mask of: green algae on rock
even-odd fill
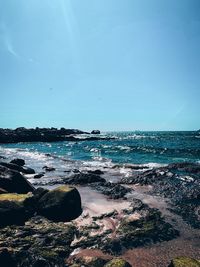
[[[169,267],[200,267],[200,262],[199,260],[191,259],[193,258],[183,257],[178,257],[174,259],[173,259],[170,264]]]
[[[61,267],[65,266],[64,262],[71,252],[70,245],[76,233],[76,228],[70,223],[53,223],[44,218],[37,216],[39,217],[34,217],[30,220],[26,222],[24,226],[10,226],[0,229],[0,248],[9,248],[12,258],[16,263],[17,266],[29,267],[36,266],[47,266],[52,267],[56,266]],[[42,265],[38,265],[41,263]],[[1,267],[1,261],[0,264]]]
[[[38,210],[39,214],[40,214],[51,220],[56,221],[68,221],[72,220],[76,218],[82,213],[81,200],[80,194],[76,188],[68,186],[61,186],[57,188],[48,192],[41,197],[38,202]]]
[[[115,258],[113,259],[107,263],[104,267],[131,267],[131,265],[123,259],[119,258]]]
[[[30,213],[26,210],[24,203],[25,203],[26,199],[30,198],[32,195],[31,193],[27,194],[20,194],[11,193],[7,194],[0,194],[0,227],[4,227],[8,225],[12,225],[14,224],[18,225],[23,224],[30,217]]]

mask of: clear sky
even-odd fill
[[[21,126],[30,127],[59,127],[76,128],[87,130],[97,129],[104,130],[191,130],[200,128],[200,0],[0,0],[0,127],[6,127],[13,128]]]

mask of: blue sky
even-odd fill
[[[0,123],[0,127],[6,127],[13,128],[21,126],[30,127],[56,127],[79,128],[85,130],[97,129],[104,130],[191,130],[200,128],[200,0],[66,0],[0,0]]]

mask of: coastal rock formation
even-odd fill
[[[124,177],[121,181],[121,183],[128,184],[138,184],[144,186],[149,185],[152,187],[151,194],[158,194],[168,198],[172,200],[173,206],[173,211],[182,216],[184,220],[196,228],[200,228],[200,217],[199,213],[200,207],[200,164],[183,162],[184,163],[174,163],[164,167],[153,168],[142,172],[136,172],[130,177]]]
[[[38,202],[38,210],[39,214],[40,214],[51,220],[56,221],[69,221],[74,219],[78,217],[82,212],[80,195],[77,189],[73,187],[65,186],[61,186],[57,188],[48,192],[41,197]]]
[[[121,255],[125,249],[128,249],[145,246],[164,241],[168,241],[179,236],[179,232],[170,224],[165,221],[161,214],[157,209],[153,209],[138,200],[133,199],[133,206],[120,212],[115,211],[97,217],[93,217],[93,221],[85,225],[77,225],[77,238],[72,245],[75,248],[94,248],[99,249],[106,253],[113,255]]]
[[[1,162],[0,161],[0,165],[8,168],[12,170],[14,170],[20,172],[24,174],[34,174],[35,172],[32,168],[26,167],[23,166],[23,167],[19,165],[13,163]]]
[[[46,267],[54,267],[56,266],[61,267],[65,267],[65,258],[67,258],[72,250],[71,251],[70,245],[75,235],[76,231],[75,227],[71,224],[53,223],[41,217],[33,217],[32,219],[26,222],[25,226],[17,226],[7,227],[0,230],[0,266],[4,267],[33,267],[37,266]],[[9,265],[10,262],[14,265]]]
[[[121,258],[114,258],[110,260],[109,259],[104,257],[87,256],[83,256],[81,257],[77,257],[79,258],[75,259],[72,265],[69,266],[72,267],[82,267],[80,266],[89,267],[131,267],[131,266],[128,262]]]
[[[125,187],[119,184],[108,182],[99,182],[94,184],[93,184],[90,186],[98,191],[99,191],[103,194],[108,196],[109,198],[114,199],[124,198],[126,194],[130,192],[132,190],[130,189]]]
[[[114,138],[100,137],[102,136],[93,137],[95,136],[90,136],[90,133],[85,132],[75,129],[71,129],[59,128],[61,129],[53,128],[39,128],[37,127],[33,129],[29,129],[22,127],[20,127],[14,130],[10,129],[6,129],[0,128],[0,143],[8,143],[29,142],[48,142],[67,141],[71,141],[92,140],[106,140],[112,139]],[[93,134],[98,134],[101,132],[99,131],[94,131]],[[82,134],[87,134],[87,136],[80,137],[82,136],[79,135],[84,135]]]
[[[100,175],[92,173],[85,173],[82,172],[75,174],[71,177],[65,179],[65,183],[68,184],[72,184],[77,185],[75,184],[84,185],[88,185],[92,183],[102,182],[106,182],[106,180],[104,178],[100,177]]]
[[[28,194],[0,194],[0,227],[4,227],[8,225],[14,225],[12,224],[19,225],[24,224],[25,221],[29,218],[29,214],[25,207],[24,203],[26,199],[30,197],[30,195]]]
[[[34,188],[20,172],[12,169],[10,169],[0,164],[0,187],[10,193],[16,193],[23,194],[34,191]],[[5,166],[10,166],[9,164]]]
[[[9,162],[20,166],[24,166],[25,164],[25,163],[24,159],[21,159],[17,158],[12,160]]]
[[[93,134],[100,134],[100,131],[98,130],[94,130],[90,133]]]
[[[56,169],[53,167],[45,166],[41,169],[43,169],[47,172],[55,171]]]

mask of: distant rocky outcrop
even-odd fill
[[[61,129],[53,128],[30,128],[28,129],[23,127],[19,127],[14,130],[12,129],[6,129],[0,128],[0,143],[8,143],[29,142],[46,142],[67,141],[74,141],[91,140],[95,140],[104,139],[102,140],[113,139],[109,137],[95,136],[90,136],[90,133],[86,132],[79,130],[75,129],[71,129],[59,128]],[[100,134],[100,130],[95,130],[91,132],[91,134]],[[84,134],[85,136],[80,136]]]
[[[100,134],[100,130],[94,130],[90,133],[93,134]]]

